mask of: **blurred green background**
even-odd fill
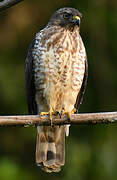
[[[89,73],[88,84],[83,103],[80,108],[80,112],[117,111],[117,0],[72,0],[34,0],[25,0],[15,6],[0,13],[0,115],[28,114],[25,93],[24,68],[25,60],[28,48],[36,32],[37,32],[44,27],[52,13],[59,8],[67,6],[76,8],[83,13],[83,17],[81,25],[81,33],[87,52],[89,67]],[[83,180],[117,180],[117,129],[116,124],[113,125],[80,126],[72,126],[70,129],[70,135],[66,140],[66,163],[61,172],[54,174],[47,174],[40,170],[40,168],[35,165],[35,152],[36,128],[32,127],[27,128],[9,127],[0,128],[0,180],[22,180],[20,179],[31,180],[47,179],[56,180],[70,180],[74,179]]]

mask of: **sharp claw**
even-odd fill
[[[40,114],[41,116],[46,115],[50,114],[48,113],[50,112],[41,112]]]
[[[53,117],[51,116],[55,115],[59,115],[61,119],[61,116],[66,114],[68,117],[68,121],[70,121],[70,117],[72,113],[73,114],[72,112],[57,112],[59,111],[54,112],[54,111],[50,109],[50,111],[48,112],[41,112],[40,114],[41,116],[48,115],[49,115],[49,118],[51,126],[53,126]],[[73,112],[75,112],[74,110]]]
[[[53,114],[56,114],[54,112],[50,110],[49,112],[41,112],[40,114],[41,116],[48,115],[49,115],[49,118],[51,126],[53,126],[52,117]]]
[[[73,114],[77,111],[75,107],[71,112],[71,114]]]
[[[71,112],[67,112],[65,111],[60,114],[64,115],[67,115],[68,119],[69,122],[71,118],[72,117],[70,116],[76,112],[76,108],[74,108]]]

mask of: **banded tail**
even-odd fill
[[[66,129],[68,129],[67,126],[38,126],[37,129],[37,136],[36,153],[36,162],[38,166],[39,166],[45,171],[50,173],[51,172],[58,172],[61,170],[61,166],[63,166],[65,162],[65,137]]]

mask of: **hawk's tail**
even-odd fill
[[[41,167],[44,171],[49,172],[58,172],[61,170],[61,166],[63,166],[65,162],[65,136],[66,126],[38,126],[37,129],[37,136],[36,153],[36,161],[37,165]]]

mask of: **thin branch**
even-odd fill
[[[71,116],[71,120],[70,121],[66,115],[64,115],[60,118],[59,116],[53,116],[53,125],[62,125],[66,124],[81,125],[96,124],[100,124],[113,123],[117,122],[117,112],[107,112],[103,113],[91,113],[75,114]],[[0,126],[23,126],[27,127],[28,126],[32,126],[37,125],[37,124],[41,126],[42,125],[51,125],[49,120],[48,116],[30,115],[18,115],[16,116],[0,116]]]
[[[2,0],[4,1],[0,2],[0,11],[2,11],[6,9],[11,7],[12,6],[13,6],[18,3],[24,0]]]

